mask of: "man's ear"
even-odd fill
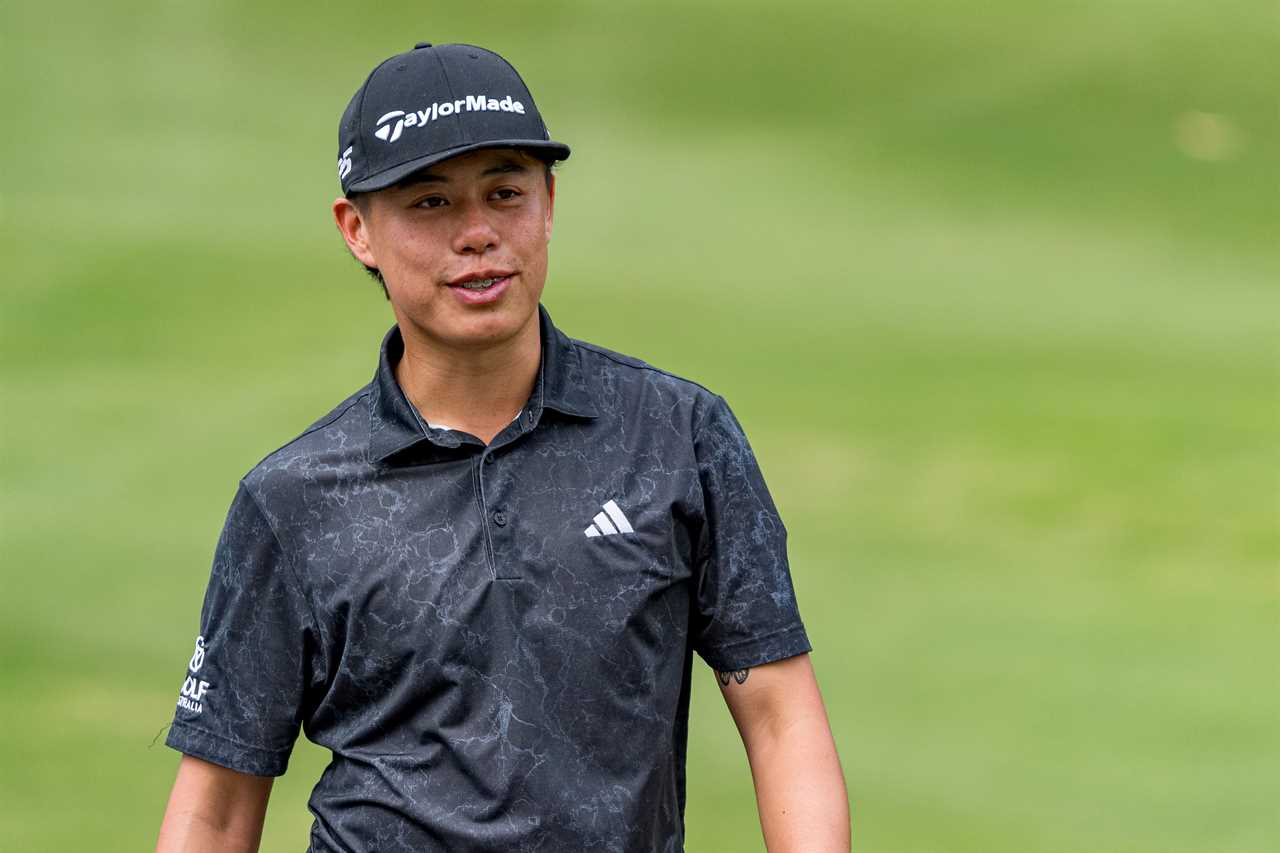
[[[551,174],[547,183],[548,199],[547,208],[545,218],[545,238],[548,243],[551,239],[553,222],[556,178],[555,174]]]
[[[366,211],[362,212],[361,207],[347,197],[338,197],[333,201],[332,210],[336,224],[352,254],[367,267],[378,268],[377,262],[369,242],[366,216],[368,204],[364,205]]]

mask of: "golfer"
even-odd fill
[[[703,387],[627,356],[566,336],[541,305],[557,188],[552,166],[571,152],[552,139],[522,78],[502,57],[478,46],[421,44],[376,66],[351,99],[339,126],[336,224],[351,254],[379,280],[394,315],[370,381],[240,479],[222,530],[167,744],[184,753],[159,834],[161,851],[254,851],[258,846],[273,777],[284,773],[299,730],[333,754],[311,797],[311,852],[382,853],[676,853],[683,850],[689,701],[696,656],[713,670],[749,757],[764,838],[769,853],[848,853],[848,799],[791,582],[783,527],[743,431],[723,399]]]

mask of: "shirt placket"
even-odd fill
[[[512,556],[517,553],[514,540],[519,507],[515,499],[517,442],[534,427],[535,416],[532,410],[526,410],[478,454],[472,464],[476,498],[484,525],[486,556],[494,580],[518,580],[523,578],[520,562]]]

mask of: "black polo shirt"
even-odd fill
[[[398,386],[392,369],[404,348],[397,326],[385,335],[374,379],[242,478],[216,549],[197,640],[166,743],[181,751],[252,775],[282,775],[300,727],[334,756],[310,798],[312,851],[605,851],[682,851],[687,721],[693,651],[717,670],[745,668],[810,651],[789,578],[784,530],[746,439],[725,401],[702,387],[628,357],[563,336],[540,306],[542,358],[534,390],[522,413],[487,445],[466,433],[426,426]]]

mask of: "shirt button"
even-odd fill
[[[493,464],[495,460],[495,456],[492,454],[490,454],[485,457],[485,464]]]
[[[505,526],[507,522],[507,516],[503,511],[499,510],[493,513],[492,518],[495,524],[500,527]]]

